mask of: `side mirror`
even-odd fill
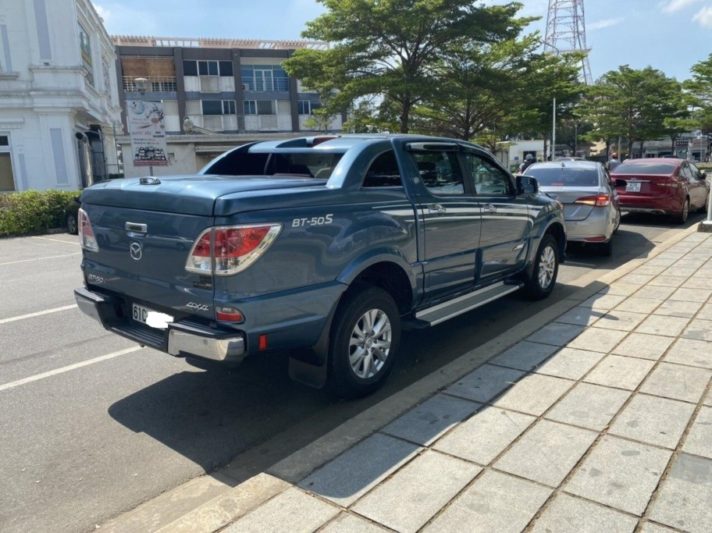
[[[625,188],[627,186],[627,182],[625,180],[619,179],[615,179],[614,182],[614,184],[616,188],[621,187]]]
[[[516,177],[516,181],[517,191],[518,195],[529,194],[535,194],[539,191],[538,182],[534,177],[523,175],[519,175]]]

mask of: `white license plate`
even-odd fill
[[[627,182],[626,187],[626,192],[640,192],[641,188],[641,183],[639,182]]]
[[[148,315],[153,311],[145,307],[134,303],[132,305],[132,318],[136,321],[145,324],[147,323]]]

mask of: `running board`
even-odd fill
[[[426,309],[421,310],[416,313],[416,319],[433,326],[477,308],[497,299],[520,289],[524,285],[520,284],[507,284],[500,282],[453,299]]]

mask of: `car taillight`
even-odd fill
[[[670,179],[662,179],[655,181],[655,185],[658,187],[669,188],[677,188],[681,185],[680,184],[677,180],[673,178],[668,178]]]
[[[605,194],[590,196],[579,198],[573,202],[576,204],[588,205],[598,207],[604,207],[609,205],[611,200],[609,195]]]
[[[278,235],[281,229],[281,224],[268,224],[264,225],[250,225],[208,228],[197,239],[186,261],[186,270],[200,274],[233,275],[245,269],[261,256]]]
[[[81,247],[86,250],[94,252],[99,252],[99,247],[88,215],[84,209],[80,208],[78,211],[78,233]]]

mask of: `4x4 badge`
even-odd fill
[[[129,251],[130,255],[133,260],[138,261],[142,259],[142,246],[140,242],[134,242],[136,241],[130,243]]]

